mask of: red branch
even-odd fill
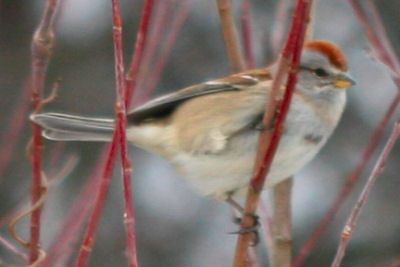
[[[244,214],[254,214],[258,205],[260,194],[273,159],[278,146],[283,129],[285,120],[287,115],[297,79],[297,69],[300,59],[312,1],[310,0],[298,0],[296,9],[293,18],[289,36],[284,49],[282,52],[277,74],[274,79],[270,96],[266,106],[266,112],[263,119],[263,124],[268,128],[272,121],[272,119],[277,113],[277,117],[273,131],[264,131],[260,134],[258,150],[253,173],[248,192],[246,201]],[[246,252],[252,237],[250,234],[241,234],[238,238],[234,263],[235,267],[247,266],[247,254]],[[288,73],[286,89],[282,102],[280,103],[279,98],[275,97],[279,91],[280,86],[283,76]],[[252,226],[253,222],[252,216],[244,216],[241,225],[241,229],[243,230]],[[279,106],[279,110],[275,109]]]
[[[392,74],[392,78],[397,87],[398,91],[371,136],[355,168],[346,179],[344,185],[330,208],[327,212],[317,228],[308,239],[299,252],[292,265],[294,267],[301,266],[304,261],[314,247],[317,242],[325,231],[327,227],[352,191],[355,185],[359,179],[363,171],[371,159],[379,144],[379,142],[382,138],[386,127],[400,103],[400,74],[399,61],[395,55],[389,41],[381,21],[373,5],[367,5],[373,15],[373,21],[369,22],[367,15],[357,1],[349,0],[355,12],[364,28],[373,50],[376,59],[388,67]],[[377,28],[375,31],[373,25]]]
[[[32,58],[31,69],[31,81],[30,79],[32,108],[33,113],[39,113],[42,106],[42,98],[44,83],[48,65],[53,52],[54,42],[55,44],[54,25],[58,0],[47,0],[40,23],[34,34],[31,47]],[[33,124],[32,159],[32,186],[31,201],[33,206],[41,197],[42,191],[41,171],[42,159],[42,150],[41,129],[39,125]],[[32,212],[30,224],[30,241],[29,262],[33,263],[38,259],[39,251],[40,227],[41,208],[39,207]]]
[[[95,201],[95,205],[92,212],[90,216],[88,225],[86,229],[85,235],[80,248],[77,260],[75,266],[78,267],[84,267],[86,264],[89,255],[92,250],[92,248],[94,241],[94,235],[97,229],[99,220],[105,203],[111,179],[112,172],[117,150],[118,131],[114,131],[112,142],[108,148],[107,156],[107,160],[105,165],[96,197]]]
[[[360,215],[362,209],[365,204],[372,189],[377,179],[383,171],[390,153],[396,142],[400,134],[400,119],[395,125],[393,130],[385,146],[378,159],[362,192],[359,197],[357,202],[353,209],[343,230],[341,236],[341,240],[332,267],[339,267],[342,260],[345,254],[346,249],[356,225],[358,219]]]
[[[139,28],[136,37],[135,47],[134,50],[130,66],[126,76],[126,107],[129,109],[132,98],[133,92],[136,88],[137,78],[139,70],[139,66],[140,66],[143,58],[144,50],[147,38],[148,28],[153,7],[154,1],[152,0],[146,0],[143,7],[141,17]]]
[[[152,78],[153,68],[152,62],[157,52],[162,39],[163,34],[166,30],[167,20],[172,11],[174,0],[167,1],[160,1],[156,2],[156,6],[150,28],[149,38],[148,36],[147,40],[147,44],[145,49],[143,59],[139,71],[137,79],[137,87],[142,90],[138,91],[134,97],[133,102],[131,106],[135,107],[139,104],[142,103],[145,98],[144,93],[148,91],[146,86],[147,80]]]
[[[119,144],[120,148],[122,167],[125,205],[124,218],[124,223],[126,231],[126,243],[129,266],[137,266],[136,240],[133,198],[131,188],[131,164],[129,159],[126,135],[126,118],[127,106],[131,100],[127,98],[133,95],[136,84],[137,73],[143,57],[143,52],[147,37],[147,32],[150,15],[153,4],[153,1],[146,1],[142,11],[142,15],[136,42],[135,49],[130,69],[126,79],[124,79],[124,68],[122,38],[122,19],[118,0],[112,0],[113,22],[113,30],[115,65],[116,81],[116,102],[115,106],[116,114],[116,122],[111,146],[109,152],[106,166],[94,209],[88,225],[84,241],[81,247],[76,266],[84,266],[86,262],[93,243],[95,233],[108,190],[117,149]]]

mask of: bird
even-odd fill
[[[137,146],[159,155],[168,161],[182,178],[199,194],[223,201],[240,198],[245,195],[252,174],[257,148],[259,133],[266,129],[262,122],[278,63],[276,62],[267,67],[249,70],[190,86],[151,100],[127,113],[127,140]],[[265,188],[270,188],[298,172],[317,155],[332,134],[339,122],[346,104],[346,89],[354,85],[355,81],[348,73],[348,65],[346,57],[338,45],[326,40],[318,39],[305,43],[298,69],[298,79],[280,143],[265,184]],[[30,115],[30,119],[42,127],[42,134],[46,139],[62,141],[110,141],[114,127],[114,119],[89,117],[50,112]],[[278,89],[283,92],[285,87]]]

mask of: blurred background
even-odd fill
[[[357,85],[348,91],[348,103],[342,120],[332,137],[319,155],[295,177],[293,193],[293,225],[295,254],[315,228],[337,195],[347,175],[354,168],[369,137],[396,93],[396,89],[386,68],[371,58],[364,32],[346,0],[318,0],[315,12],[315,38],[329,39],[340,45],[348,56],[350,72],[357,81]],[[135,147],[129,147],[133,166],[133,188],[137,223],[138,255],[141,266],[231,266],[237,236],[228,234],[238,228],[232,223],[230,207],[226,204],[200,197],[188,187],[165,161],[157,156]],[[115,85],[110,1],[81,0],[64,0],[57,25],[57,42],[46,80],[46,95],[57,79],[62,78],[57,98],[45,107],[46,111],[113,117]],[[1,129],[0,150],[4,152],[0,157],[0,236],[14,243],[7,231],[7,225],[14,212],[28,203],[31,171],[25,151],[31,132],[27,118],[30,111],[24,111],[24,103],[30,99],[25,87],[30,68],[30,44],[32,35],[39,22],[45,1],[3,0],[0,4],[0,117]],[[153,75],[160,55],[168,55],[165,67],[153,91],[149,88],[155,81],[149,80],[139,83],[138,92],[152,91],[150,98],[199,82],[227,75],[230,71],[221,34],[215,0],[191,1],[186,18],[170,52],[166,47],[173,31],[173,22],[182,11],[185,0],[156,0],[159,14],[166,14],[166,19],[159,31],[153,29],[155,39],[161,38],[154,50],[155,54],[151,57],[150,44],[147,48],[149,73],[144,73],[142,77]],[[362,214],[342,266],[382,266],[400,256],[400,216],[399,171],[400,146],[396,146],[391,156],[386,169],[377,182]],[[42,247],[46,250],[54,248],[53,241],[61,229],[81,223],[78,215],[68,222],[64,221],[71,208],[80,209],[73,202],[86,203],[93,198],[79,200],[85,187],[87,192],[95,192],[96,184],[87,184],[105,145],[100,143],[72,143],[60,144],[45,140],[44,169],[49,176],[65,176],[58,171],[69,165],[66,177],[53,183],[43,213]],[[118,162],[90,261],[88,266],[126,266],[124,229],[122,221],[123,207],[122,182]],[[303,266],[329,266],[335,254],[342,228],[372,168],[372,163],[365,170],[354,191]],[[271,35],[276,24],[276,1],[252,1],[251,7],[256,59],[258,67],[267,65],[276,57],[271,47]],[[126,63],[130,60],[143,1],[139,0],[122,0]],[[399,16],[400,2],[395,0],[382,0],[376,2],[396,52],[400,54]],[[19,266],[18,257],[0,245],[0,266]],[[78,242],[65,249],[72,254],[72,261],[65,261],[59,255],[53,266],[72,266],[82,234],[79,230],[76,236]],[[262,267],[267,264],[264,242],[257,247]],[[18,231],[28,237],[28,218],[19,224]],[[6,132],[20,121],[24,125],[21,132]],[[239,1],[234,0],[235,16],[239,18]],[[14,137],[18,138],[14,147],[4,150]],[[136,99],[145,99],[147,95],[139,92]],[[74,158],[78,159],[76,164],[68,164]],[[153,14],[152,23],[160,18]],[[387,136],[394,121],[386,131]]]

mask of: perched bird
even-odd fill
[[[127,116],[127,137],[129,141],[138,146],[162,156],[180,173],[185,180],[201,194],[221,200],[239,196],[241,192],[245,192],[252,172],[259,134],[263,128],[261,124],[277,64],[270,67],[246,71],[188,87],[155,99],[131,111]],[[287,118],[283,135],[266,182],[266,187],[271,187],[296,173],[314,157],[326,142],[340,120],[346,101],[346,88],[356,84],[347,73],[347,64],[346,57],[338,46],[330,42],[322,40],[315,40],[305,44],[299,68],[296,88]],[[31,120],[43,127],[43,136],[51,140],[74,141],[110,141],[115,122],[111,119],[83,117],[55,113],[31,114]]]

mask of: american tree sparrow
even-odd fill
[[[188,87],[155,99],[129,112],[128,117],[127,137],[129,141],[138,146],[160,155],[173,165],[186,181],[201,194],[221,200],[236,197],[246,190],[253,168],[262,118],[270,92],[272,81],[277,63],[270,67],[246,71]],[[282,138],[267,179],[265,187],[271,187],[297,172],[313,158],[326,142],[340,120],[346,101],[346,89],[356,83],[348,76],[346,58],[339,47],[329,41],[315,40],[305,44],[298,73],[298,80]],[[43,136],[51,140],[74,141],[110,141],[115,122],[111,119],[85,117],[54,113],[31,115],[31,120],[43,127]]]

